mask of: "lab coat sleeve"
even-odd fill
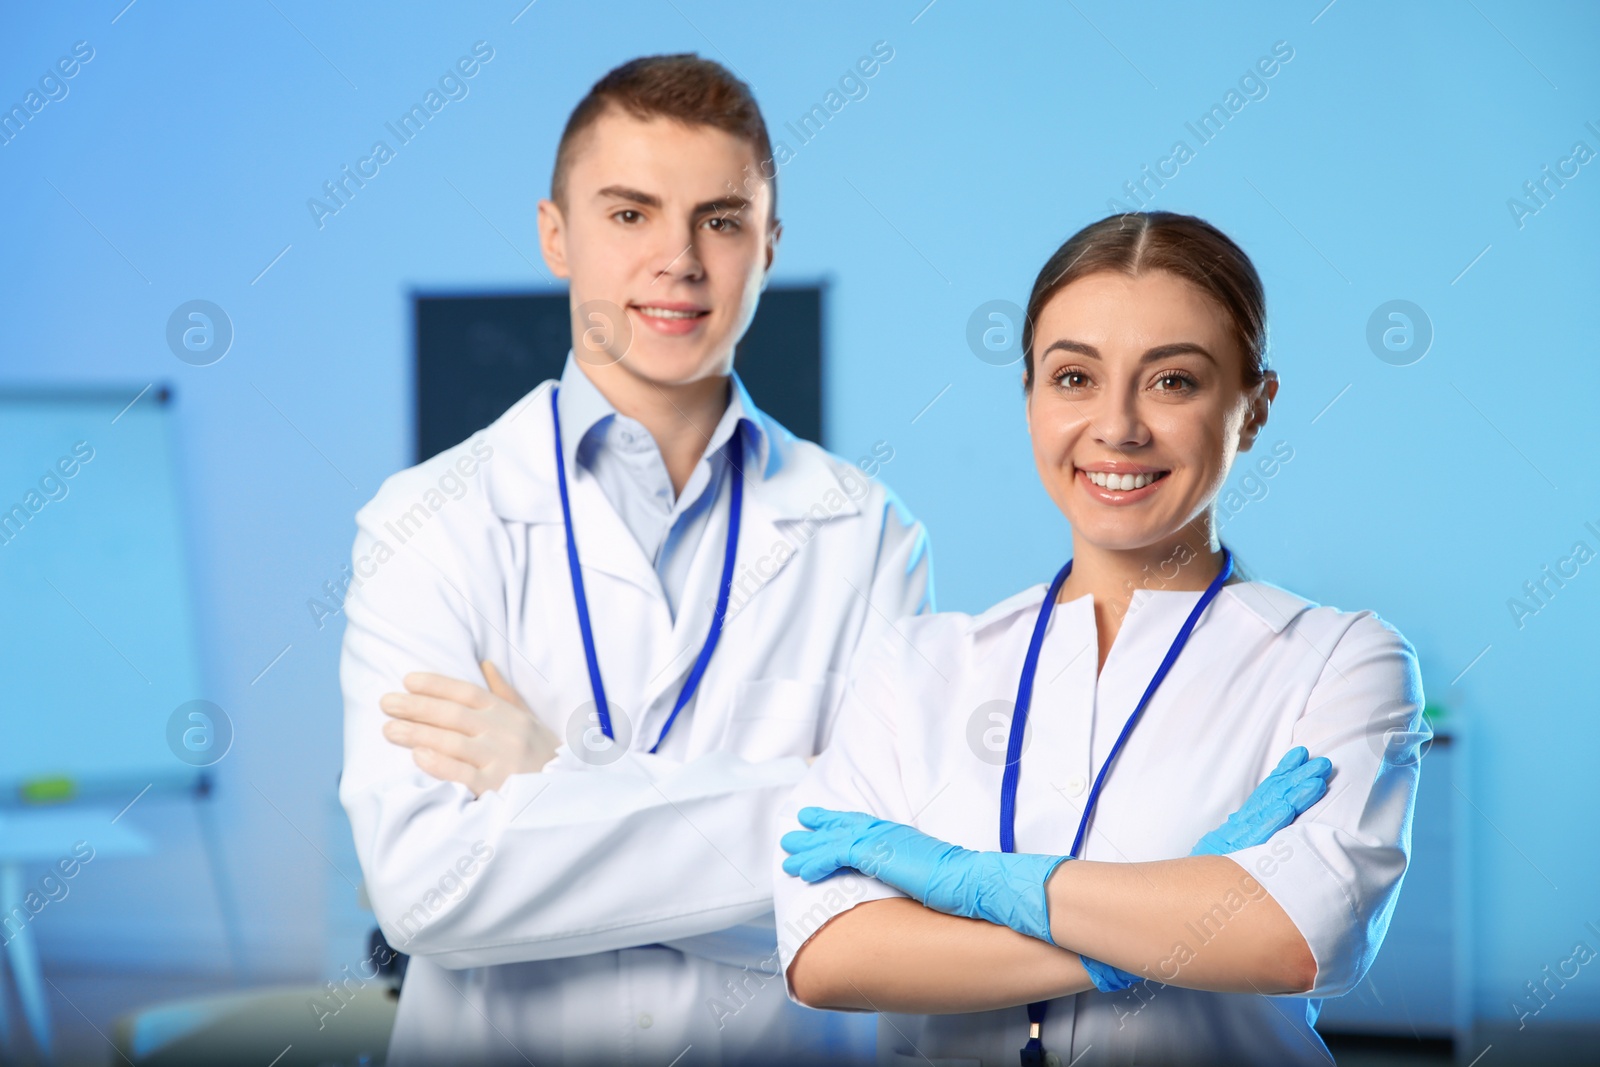
[[[872,499],[881,509],[882,521],[869,589],[863,589],[869,602],[848,658],[847,677],[885,641],[905,643],[897,634],[905,618],[933,611],[933,589],[929,540],[922,524],[914,519],[892,492],[880,487]],[[757,967],[770,974],[777,954],[772,940],[776,913],[770,912],[751,922],[698,937],[668,942],[670,947],[732,966]],[[849,687],[839,686],[840,696],[823,709],[818,749],[827,751]],[[782,816],[786,830],[793,824],[794,805],[788,805]],[[767,845],[764,841],[762,857],[765,862]]]
[[[755,764],[721,752],[687,763],[635,752],[604,768],[515,775],[478,799],[461,784],[436,780],[415,766],[409,750],[384,739],[380,695],[403,690],[404,674],[422,669],[468,680],[481,679],[476,633],[505,628],[503,581],[495,571],[497,524],[457,512],[435,516],[402,545],[391,544],[374,574],[350,590],[345,605],[347,624],[340,667],[345,709],[345,763],[339,792],[351,823],[368,894],[383,932],[395,948],[455,968],[574,956],[702,934],[747,922],[771,908],[770,841],[751,827],[764,826],[806,769],[798,756]],[[354,551],[358,574],[371,572],[392,504],[419,482],[390,483],[359,515]],[[445,509],[471,507],[469,498],[445,503]]]
[[[1305,745],[1313,756],[1328,756],[1334,767],[1325,798],[1269,841],[1229,855],[1255,877],[1292,920],[1308,944],[1318,966],[1314,986],[1297,996],[1319,998],[1342,996],[1359,985],[1383,941],[1408,862],[1411,840],[1411,823],[1424,744],[1433,735],[1422,716],[1423,696],[1414,650],[1401,635],[1370,613],[1357,613],[1340,635],[1292,732],[1292,745]],[[1312,634],[1313,643],[1328,639]]]
[[[846,678],[854,676],[863,661],[877,653],[885,639],[905,644],[903,621],[909,617],[931,613],[935,610],[931,550],[928,537],[922,524],[914,519],[892,492],[883,488],[883,517],[877,555],[870,589],[861,591],[867,595],[868,605],[846,669]],[[827,750],[843,703],[842,697],[825,714],[820,733],[819,750]]]
[[[904,791],[894,725],[898,652],[904,649],[906,638],[890,631],[865,656],[848,683],[833,740],[781,808],[773,840],[790,831],[803,829],[796,818],[799,809],[812,805],[842,811],[854,811],[909,824],[914,816]],[[795,999],[786,976],[797,952],[829,920],[864,902],[907,895],[877,880],[847,868],[810,885],[782,870],[781,864],[788,854],[778,846],[773,855],[774,903],[780,960],[790,998]]]

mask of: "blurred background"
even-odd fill
[[[560,363],[568,340],[540,323],[564,298],[539,259],[534,215],[568,111],[604,71],[635,55],[690,50],[728,65],[753,85],[779,149],[783,240],[769,297],[739,359],[757,402],[891,486],[931,531],[939,608],[974,611],[1052,574],[1069,535],[1036,478],[1023,422],[1012,315],[1050,251],[1079,227],[1113,211],[1154,207],[1204,215],[1243,245],[1266,279],[1280,395],[1262,440],[1282,458],[1269,476],[1242,464],[1223,498],[1223,535],[1253,574],[1327,604],[1378,611],[1417,646],[1437,740],[1425,756],[1411,868],[1389,940],[1361,991],[1325,1006],[1322,1025],[1344,1062],[1578,1063],[1600,1037],[1600,698],[1600,487],[1592,312],[1600,281],[1600,9],[1586,3],[1429,2],[979,4],[966,0],[756,6],[690,0],[344,3],[100,1],[6,6],[0,42],[0,684],[0,880],[4,1062],[168,1063],[216,1029],[283,1050],[279,1064],[381,1061],[392,979],[368,978],[373,924],[335,784],[342,760],[338,660],[354,513],[389,475],[484,424]]]

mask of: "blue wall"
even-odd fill
[[[1600,164],[1584,163],[1539,206],[1522,189],[1585,145],[1600,153],[1600,13],[1590,5],[1254,3],[1215,13],[1177,4],[982,5],[956,0],[810,5],[475,3],[469,5],[109,2],[19,8],[0,35],[0,103],[9,108],[80,40],[94,55],[0,151],[0,200],[7,214],[0,265],[0,381],[175,386],[208,698],[228,709],[239,734],[218,797],[255,975],[315,976],[331,961],[354,961],[346,880],[357,874],[332,792],[340,761],[339,620],[319,630],[306,604],[347,561],[355,509],[409,456],[410,291],[500,289],[546,285],[533,224],[561,123],[588,83],[637,53],[691,50],[731,63],[754,84],[776,134],[796,152],[780,176],[786,233],[777,278],[829,278],[828,445],[852,459],[886,440],[896,453],[882,474],[933,531],[940,605],[970,611],[1048,575],[1063,555],[1067,532],[1032,471],[1015,368],[982,363],[965,344],[968,315],[986,300],[1024,301],[1035,270],[1065,236],[1095,218],[1182,139],[1192,151],[1152,204],[1207,216],[1251,252],[1269,285],[1272,353],[1284,382],[1265,440],[1288,442],[1295,456],[1227,523],[1225,535],[1257,573],[1326,603],[1376,609],[1406,632],[1421,652],[1428,691],[1470,738],[1476,1006],[1486,1020],[1515,1022],[1508,1003],[1600,921],[1596,754],[1600,749],[1600,562],[1588,564],[1520,627],[1507,602],[1581,541],[1600,551],[1593,305],[1600,283]],[[220,967],[225,954],[191,811],[158,801],[138,814],[165,846],[158,858],[96,868],[39,924],[46,958],[107,966]],[[357,160],[479,40],[494,58],[336,214],[317,223],[306,202]],[[237,331],[230,353],[211,367],[181,363],[164,341],[169,313],[196,297],[222,305]],[[1421,306],[1434,332],[1426,357],[1403,367],[1378,358],[1366,337],[1374,309],[1395,298]],[[880,40],[894,56],[808,145],[784,131]],[[1244,104],[1207,144],[1188,129],[1276,47],[1293,57],[1239,93]],[[1600,1017],[1600,977],[1584,974],[1560,992],[1540,1019]]]

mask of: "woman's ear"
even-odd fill
[[[1268,419],[1271,404],[1278,392],[1279,380],[1275,371],[1267,370],[1263,379],[1249,394],[1249,411],[1240,436],[1239,451],[1249,451]]]

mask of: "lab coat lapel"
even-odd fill
[[[1133,591],[1125,616],[1095,686],[1090,782],[1099,772],[1201,593],[1197,591],[1157,590],[1142,588]],[[1110,770],[1097,809],[1128,802],[1129,772],[1118,770],[1121,765],[1138,759],[1137,753],[1155,743],[1148,707]],[[1098,829],[1098,818],[1092,815],[1081,858],[1121,860],[1129,843],[1112,840]],[[1152,700],[1153,705],[1172,693],[1183,673],[1176,666]],[[1179,664],[1192,653],[1181,653]]]
[[[746,468],[746,493],[732,600],[741,609],[753,598],[764,593],[796,556],[811,550],[811,543],[830,520],[860,514],[855,501],[865,496],[869,484],[863,474],[796,437],[764,413],[756,411],[766,439],[765,457],[756,457]],[[843,479],[835,469],[836,465],[847,467]]]
[[[652,663],[640,708],[649,710],[643,724],[647,737],[657,737],[668,713],[709,634],[718,584],[723,567],[729,516],[724,487],[694,550],[678,609],[673,620],[671,635],[658,661]],[[722,654],[727,655],[725,630],[718,647]]]
[[[556,383],[548,381],[539,385],[482,432],[495,451],[485,466],[487,491],[494,510],[503,518],[528,524],[563,524],[554,453],[554,432],[548,393]],[[597,571],[630,583],[665,604],[659,578],[640,547],[593,477],[581,470],[567,470],[567,482],[579,559],[584,572]],[[566,567],[564,558],[544,565]]]
[[[790,561],[804,551],[826,521],[859,512],[848,489],[832,469],[833,462],[796,438],[745,398],[746,408],[760,425],[765,445],[748,451],[743,464],[744,498],[729,614],[736,617],[753,597],[765,594]],[[695,553],[664,662],[654,664],[642,706],[651,707],[666,693],[676,694],[708,636],[723,566],[729,515],[729,488],[724,484]],[[709,671],[737,669],[738,654],[728,655],[727,643],[737,644],[747,629],[728,621]]]
[[[1082,596],[1055,606],[1041,655],[1028,722],[1030,736],[1019,781],[1016,832],[1019,851],[1064,852],[1070,849],[1096,767],[1091,763],[1091,742],[1104,706],[1097,698],[1098,645],[1092,596]]]
[[[568,488],[573,513],[574,531],[580,563],[585,571],[595,570],[629,582],[657,599],[665,608],[665,595],[658,575],[642,548],[595,479],[583,472],[575,480],[569,471]]]

